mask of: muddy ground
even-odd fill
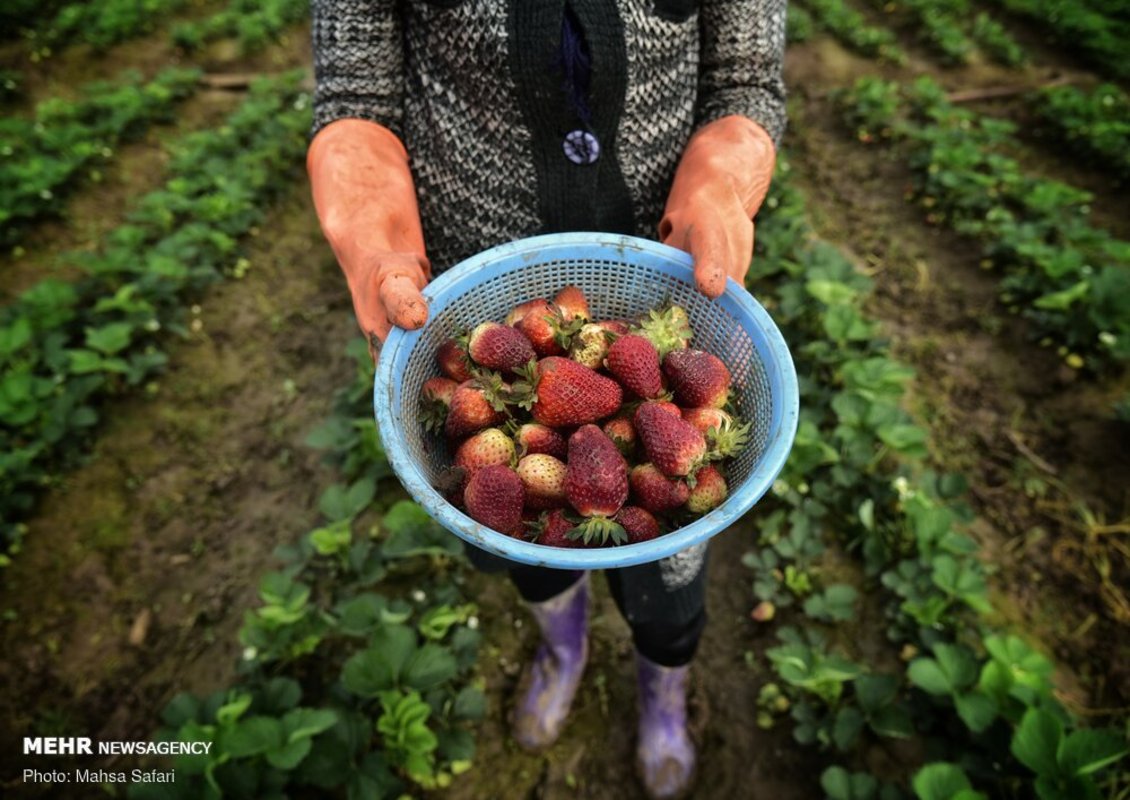
[[[275,546],[300,536],[317,521],[316,498],[333,474],[302,441],[328,412],[334,391],[352,377],[342,349],[354,333],[349,303],[329,251],[321,241],[303,180],[299,180],[249,245],[247,277],[218,286],[199,302],[200,329],[170,349],[170,367],[153,392],[114,400],[90,461],[44,495],[22,552],[0,582],[0,719],[0,754],[16,753],[23,732],[146,739],[164,702],[177,690],[210,691],[232,678],[237,631]],[[928,71],[957,86],[1043,80],[1035,69],[1016,73],[983,66],[943,71],[913,45],[909,67],[877,67],[820,38],[790,50],[787,72],[793,95],[789,146],[817,228],[877,277],[873,306],[900,357],[919,371],[908,406],[931,430],[931,448],[939,464],[969,475],[978,520],[972,530],[997,570],[993,583],[1001,619],[1023,626],[1060,660],[1063,698],[1082,711],[1130,706],[1126,629],[1087,579],[1091,561],[1055,545],[1081,535],[1063,520],[1065,505],[1076,500],[1112,522],[1128,514],[1127,430],[1108,420],[1109,402],[1127,387],[1124,377],[1099,384],[1082,379],[1028,340],[1024,324],[1004,314],[995,301],[996,276],[978,269],[975,246],[927,225],[902,196],[910,175],[886,150],[859,145],[839,123],[826,91],[877,69],[894,78]],[[593,653],[573,718],[560,743],[544,756],[522,754],[507,738],[505,718],[520,665],[537,641],[511,587],[495,578],[470,576],[486,632],[482,662],[491,710],[479,733],[476,765],[448,796],[640,798],[632,767],[635,689],[625,625],[598,580]],[[768,675],[764,662],[746,660],[775,643],[772,631],[750,622],[750,576],[739,560],[757,537],[751,526],[722,534],[713,547],[709,600],[712,619],[696,663],[696,729],[704,752],[699,797],[815,798],[822,761],[792,744],[786,725],[766,733],[754,724],[757,691]],[[42,225],[28,236],[26,255],[5,265],[0,292],[6,300],[71,247],[89,245],[118,221],[131,196],[156,184],[163,140],[211,123],[239,97],[211,92],[189,101],[176,121],[123,148],[103,183],[76,192],[66,221]],[[195,59],[216,71],[267,70],[309,62],[304,30],[250,62],[216,51]],[[1126,196],[1093,171],[1082,174],[1103,224],[1125,225]],[[49,94],[78,74],[89,55],[80,52],[55,58],[30,92]],[[112,50],[115,66],[151,67],[171,55],[162,45],[138,43]],[[1035,141],[1023,157],[1055,174],[1066,169]],[[4,796],[21,796],[10,757],[2,757]],[[873,761],[898,761],[900,753],[877,753]]]

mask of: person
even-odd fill
[[[782,68],[787,0],[313,0],[313,36],[316,82],[313,131],[307,162],[317,216],[347,280],[357,319],[375,355],[391,327],[420,328],[429,312],[421,291],[433,274],[493,245],[541,233],[587,230],[653,237],[692,254],[696,287],[710,298],[722,294],[728,277],[741,284],[751,259],[754,217],[768,189],[786,116]],[[689,791],[697,758],[687,726],[686,696],[689,667],[705,624],[705,544],[657,562],[606,572],[611,592],[633,633],[639,683],[638,764],[644,787],[652,797],[674,797]],[[472,549],[471,562],[488,571],[506,569],[540,627],[542,643],[524,673],[512,719],[515,739],[530,750],[549,746],[560,735],[587,660],[587,574],[518,565]]]

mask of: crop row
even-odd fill
[[[11,30],[23,29],[32,46],[33,60],[38,60],[65,46],[79,42],[101,49],[151,33],[167,25],[171,16],[189,6],[187,0],[88,0],[63,4],[43,22],[44,14],[43,4],[23,3],[0,16],[11,19]],[[173,25],[171,37],[178,46],[191,49],[220,38],[235,38],[245,52],[255,51],[273,42],[284,29],[308,17],[310,0],[229,0],[229,4],[209,17]]]
[[[39,103],[32,118],[10,116],[0,120],[0,152],[5,157],[0,164],[0,245],[11,245],[17,241],[29,223],[45,215],[58,212],[67,193],[85,178],[97,181],[100,176],[98,167],[111,157],[120,142],[139,135],[153,122],[168,120],[177,104],[195,91],[200,75],[199,70],[172,68],[163,71],[146,84],[137,73],[127,73],[114,83],[101,82],[85,86],[77,100],[52,99]]]
[[[802,0],[801,7],[806,9],[814,27],[829,33],[851,50],[865,56],[881,58],[896,63],[904,63],[907,57],[898,44],[895,36],[890,30],[869,25],[861,14],[842,0]]]
[[[372,363],[365,343],[359,339],[350,346],[357,365],[354,383],[341,392],[333,415],[309,439],[339,464],[342,481],[325,489],[318,504],[326,522],[276,554],[283,567],[260,580],[260,606],[247,613],[239,635],[243,651],[235,682],[205,697],[177,694],[163,711],[159,739],[214,742],[207,756],[187,756],[176,759],[177,784],[159,789],[135,783],[128,795],[134,800],[195,800],[212,797],[282,797],[303,789],[342,790],[350,800],[378,800],[443,787],[471,765],[475,747],[469,726],[485,713],[485,695],[471,680],[480,640],[475,605],[466,602],[460,589],[462,544],[412,502],[402,500],[385,509],[373,498],[379,481],[390,474],[371,412]]]
[[[1055,135],[1091,163],[1123,180],[1130,180],[1130,98],[1116,86],[1105,83],[1088,92],[1073,86],[1049,87],[1037,93],[1033,99],[1033,105],[1042,122],[1054,131]]]
[[[1130,61],[1125,57],[1130,44],[1130,20],[1125,13],[1125,4],[1117,0],[995,0],[1006,10],[1027,18],[1040,26],[1046,34],[1060,45],[1080,53],[1108,75],[1118,78],[1130,77]]]
[[[289,27],[308,18],[309,14],[309,0],[230,0],[229,5],[214,15],[201,21],[187,22],[176,25],[172,31],[173,40],[180,47],[191,50],[218,39],[234,38],[245,53],[261,49],[277,39],[280,33]]]
[[[969,0],[897,0],[897,2],[881,4],[886,12],[902,12],[917,30],[919,38],[947,62],[953,64],[966,64],[977,47],[1002,64],[1016,66],[1026,62],[1026,54],[1000,23],[983,11],[975,14]]]
[[[300,73],[256,83],[244,103],[218,128],[188,135],[172,154],[164,187],[141,197],[127,222],[108,234],[98,252],[77,252],[63,258],[81,269],[81,277],[72,283],[46,278],[0,311],[0,540],[5,551],[16,548],[24,530],[21,520],[30,511],[40,490],[82,457],[99,416],[97,406],[104,398],[139,386],[165,365],[166,332],[183,333],[184,301],[228,273],[239,274],[238,239],[261,221],[264,207],[274,194],[291,186],[305,146],[310,114],[308,96],[300,88]]]
[[[1130,293],[1130,244],[1089,223],[1091,194],[1063,183],[1026,173],[1015,159],[1003,154],[1015,144],[1013,123],[975,114],[949,103],[941,86],[925,77],[907,87],[865,77],[842,98],[846,117],[862,141],[895,140],[906,148],[915,178],[915,191],[930,223],[947,225],[983,244],[983,267],[1002,269],[1001,298],[1011,310],[1025,314],[1043,344],[1055,344],[1070,367],[1098,370],[1111,362],[1130,359],[1130,306],[1124,300]]]
[[[775,508],[760,521],[760,547],[744,559],[754,573],[755,619],[768,621],[781,609],[800,623],[779,629],[780,644],[766,653],[782,685],[768,684],[761,689],[759,725],[770,727],[786,714],[792,718],[794,738],[846,763],[827,768],[820,781],[831,800],[892,800],[906,796],[899,782],[886,782],[858,768],[868,745],[886,740],[917,739],[928,763],[917,768],[908,783],[918,800],[975,800],[989,795],[1037,796],[1043,800],[1098,797],[1104,770],[1127,754],[1125,737],[1113,731],[1081,729],[1053,696],[1052,663],[1017,636],[988,629],[979,615],[991,611],[984,569],[976,556],[977,544],[959,529],[971,512],[955,500],[965,489],[960,476],[934,474],[925,468],[927,434],[899,406],[913,372],[893,359],[862,308],[872,285],[839,251],[815,239],[805,219],[802,199],[788,183],[788,164],[783,164],[758,227],[758,249],[750,281],[791,342],[805,399],[794,451],[773,491]],[[867,612],[874,619],[878,599],[890,655],[871,655],[866,666],[830,643],[828,633]],[[843,556],[858,560],[855,578],[844,581]],[[834,570],[825,561],[832,550],[839,554]],[[875,646],[850,643],[856,654]]]

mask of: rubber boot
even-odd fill
[[[542,633],[542,641],[531,664],[527,668],[519,685],[518,701],[512,720],[513,735],[517,742],[527,750],[538,750],[552,745],[558,738],[576,694],[588,655],[587,626],[589,587],[589,578],[587,572],[574,585],[557,596],[544,602],[527,604]]]
[[[689,666],[665,667],[652,662],[637,652],[639,721],[639,733],[637,749],[637,767],[648,796],[654,800],[668,800],[685,797],[692,784],[696,763],[695,749],[688,732],[687,701]]]

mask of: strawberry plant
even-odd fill
[[[201,21],[187,22],[176,25],[172,32],[174,42],[180,47],[191,50],[218,39],[235,38],[244,53],[257,51],[277,40],[282,31],[308,18],[309,14],[309,0],[231,0],[226,8]]]
[[[796,3],[790,3],[787,8],[787,40],[791,43],[798,43],[806,41],[812,37],[815,25],[811,15]]]
[[[63,5],[47,23],[34,29],[32,39],[39,53],[49,53],[51,48],[75,42],[83,42],[101,50],[118,43],[154,31],[170,14],[185,6],[185,0],[88,0],[84,2],[73,2]]]
[[[1055,136],[1102,170],[1114,173],[1123,180],[1130,179],[1130,98],[1116,86],[1106,83],[1089,92],[1072,86],[1049,87],[1034,95],[1031,103],[1043,123]]]
[[[865,56],[880,58],[895,63],[904,63],[906,58],[893,33],[886,29],[869,25],[860,13],[841,0],[804,0],[803,5],[809,12],[814,26],[829,33],[848,48]]]
[[[144,84],[139,74],[127,73],[114,83],[96,83],[84,87],[78,100],[71,101],[55,98],[39,103],[32,119],[10,116],[0,121],[0,151],[6,156],[0,167],[0,244],[9,245],[17,241],[29,223],[47,214],[58,212],[67,193],[81,183],[81,179],[98,180],[98,167],[112,157],[119,143],[139,135],[152,123],[169,119],[176,105],[195,91],[200,75],[199,69],[169,68],[160,73],[150,82]]]
[[[1040,26],[1049,37],[1058,43],[1081,54],[1097,67],[1116,79],[1130,76],[1130,64],[1125,57],[1127,47],[1130,42],[1130,22],[1120,12],[1123,8],[1115,4],[1107,4],[1069,0],[997,0],[998,4],[1008,11],[1030,19]]]
[[[289,188],[305,147],[309,120],[308,96],[299,88],[299,73],[258,83],[222,128],[189,135],[173,153],[165,186],[140,199],[129,221],[107,235],[99,251],[74,253],[63,258],[81,268],[82,276],[71,284],[49,278],[32,287],[0,312],[0,535],[7,550],[17,546],[23,529],[19,519],[32,509],[37,492],[82,456],[98,417],[98,401],[140,385],[166,363],[162,332],[184,333],[184,301],[225,275],[237,258],[238,238],[261,220],[264,206],[276,192]]]
[[[983,244],[983,265],[1002,269],[1001,298],[1008,308],[1030,319],[1034,335],[1048,345],[1056,345],[1069,367],[1099,370],[1113,362],[1130,359],[1130,308],[1122,301],[1130,287],[1130,244],[1089,223],[1089,194],[1066,184],[1025,173],[1017,161],[1001,152],[1013,143],[1013,124],[979,115],[948,103],[940,86],[926,78],[902,92],[896,84],[862,78],[844,99],[846,117],[864,142],[887,137],[907,147],[916,179],[916,193],[930,223],[945,224]]]
[[[759,521],[760,547],[745,558],[755,574],[756,620],[769,621],[777,604],[803,625],[779,630],[781,645],[766,653],[783,687],[763,705],[758,724],[774,725],[776,714],[788,711],[797,741],[838,753],[858,766],[860,746],[876,739],[916,738],[931,755],[930,764],[908,764],[904,779],[918,798],[986,798],[975,786],[1043,798],[1097,796],[1103,771],[1124,755],[1125,743],[1113,732],[1079,728],[1052,694],[1051,663],[1014,635],[990,632],[979,616],[990,609],[985,575],[974,541],[959,529],[970,512],[955,500],[965,485],[958,476],[937,476],[924,468],[926,434],[898,407],[911,372],[890,358],[862,308],[871,283],[834,249],[815,241],[805,222],[802,199],[788,182],[789,164],[783,160],[759,223],[759,257],[754,259],[749,282],[794,344],[793,353],[806,400],[795,450],[773,490],[773,505]],[[870,672],[832,648],[822,628],[857,615],[855,580],[881,602],[887,639],[901,656],[901,673]],[[899,788],[836,764],[825,771],[820,782],[830,797],[889,798],[899,796]],[[1096,745],[1079,759],[1058,756],[1037,767],[1029,757],[1030,713],[1047,720],[1049,748],[1059,752],[1072,734]],[[855,556],[860,563],[853,583],[826,582],[823,554],[833,549]]]

